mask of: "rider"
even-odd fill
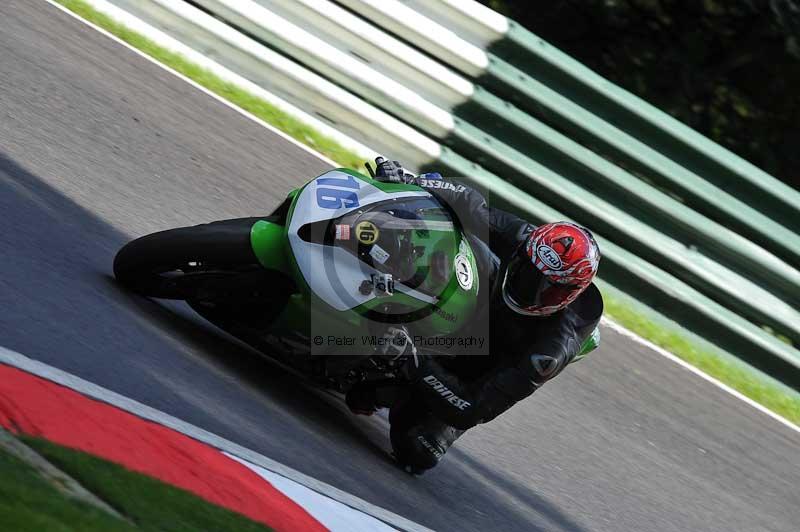
[[[486,314],[473,319],[489,321],[491,346],[489,357],[436,358],[418,353],[404,327],[393,327],[390,333],[405,338],[403,373],[411,383],[400,397],[382,403],[380,390],[370,385],[355,386],[347,395],[347,402],[354,413],[371,414],[379,407],[390,406],[390,437],[396,458],[407,471],[418,474],[435,466],[455,440],[466,430],[480,423],[486,423],[532,393],[578,358],[581,345],[595,331],[603,311],[602,297],[593,282],[601,254],[589,230],[569,222],[548,223],[537,227],[511,214],[488,206],[483,196],[471,187],[445,181],[437,174],[412,175],[397,162],[378,158],[375,178],[381,181],[411,183],[425,188],[448,208],[461,225],[473,249],[482,287],[488,287]]]

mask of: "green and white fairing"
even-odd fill
[[[282,226],[265,221],[256,222],[251,231],[251,244],[263,267],[280,271],[295,280],[296,291],[270,328],[270,333],[284,338],[293,337],[304,343],[313,338],[315,346],[326,351],[358,347],[364,334],[376,333],[375,323],[404,323],[420,334],[431,336],[453,334],[468,322],[476,307],[480,280],[470,245],[446,209],[428,192],[418,186],[378,182],[348,169],[337,169],[322,175],[290,194],[291,203],[286,224]]]

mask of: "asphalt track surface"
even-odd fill
[[[41,0],[13,0],[0,5],[0,344],[178,417],[427,526],[441,530],[648,530],[793,531],[800,525],[800,436],[658,355],[608,329],[601,349],[492,423],[467,432],[435,472],[412,479],[394,467],[387,457],[386,420],[351,417],[339,402],[317,396],[197,318],[182,304],[167,305],[130,295],[117,286],[109,274],[115,251],[131,238],[165,228],[270,212],[288,189],[327,169],[324,163]]]

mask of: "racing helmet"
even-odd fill
[[[591,283],[597,273],[600,257],[599,249],[592,235],[587,229],[569,222],[556,222],[537,227],[519,247],[505,270],[502,286],[503,299],[511,309],[520,314],[532,316],[546,316],[556,313],[574,301]]]

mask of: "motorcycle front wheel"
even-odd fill
[[[222,296],[216,292],[234,277],[240,277],[245,273],[261,269],[250,242],[250,230],[258,220],[269,220],[269,216],[227,220],[194,226],[167,230],[141,237],[130,242],[120,249],[114,260],[114,273],[118,282],[135,292],[150,297],[169,299],[199,299]]]

